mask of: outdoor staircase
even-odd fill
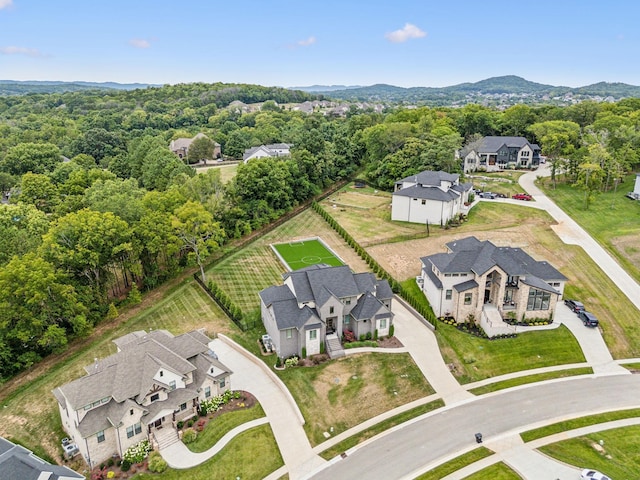
[[[500,313],[496,306],[489,304],[485,304],[483,307],[480,324],[487,336],[491,338],[497,335],[513,334],[517,331],[514,327],[504,322]]]
[[[345,353],[341,343],[336,333],[326,335],[326,351],[330,358],[336,358],[345,356]]]
[[[180,441],[177,430],[169,426],[167,426],[159,430],[156,430],[153,432],[158,446],[158,450],[161,450],[167,447]]]

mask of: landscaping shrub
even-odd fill
[[[306,358],[307,356],[307,354],[306,347],[302,347],[302,358]]]
[[[394,336],[395,326],[392,324],[389,329],[389,336],[392,337]]]
[[[285,366],[288,367],[292,367],[297,365],[299,360],[297,356],[293,356],[285,360]]]
[[[131,467],[131,463],[129,460],[125,459],[123,459],[121,463],[120,468],[123,472],[128,472]]]
[[[198,432],[194,429],[192,428],[188,428],[183,431],[182,439],[183,443],[188,444],[189,444],[195,441],[198,435]]]
[[[178,421],[177,423],[177,427],[178,429],[182,429],[183,425],[184,427],[184,422],[182,421]]]
[[[167,463],[158,452],[153,452],[149,457],[148,465],[149,471],[156,473],[163,473],[167,468]]]
[[[138,463],[142,462],[147,456],[151,450],[151,446],[148,440],[144,439],[137,444],[130,447],[124,452],[123,457],[123,465],[126,460],[131,464]]]

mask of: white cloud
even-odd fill
[[[13,5],[13,0],[0,0],[0,10],[10,7]]]
[[[149,40],[137,38],[132,38],[128,43],[135,48],[143,49],[150,48],[151,44]]]
[[[314,36],[310,36],[309,38],[302,40],[298,41],[297,44],[299,46],[303,46],[303,47],[312,45],[316,43],[316,39]]]
[[[418,27],[410,23],[406,23],[404,27],[401,29],[385,34],[385,38],[394,43],[401,43],[405,42],[410,39],[426,37],[427,33],[422,30]]]
[[[0,54],[9,55],[23,55],[31,57],[43,57],[48,56],[35,49],[23,47],[11,46],[7,46],[5,47],[0,47]]]

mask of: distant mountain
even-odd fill
[[[554,98],[563,100],[567,95],[582,99],[603,99],[610,97],[617,99],[628,97],[640,97],[640,87],[621,83],[610,83],[602,82],[592,85],[576,88],[549,85],[532,82],[518,76],[511,75],[490,78],[473,83],[466,83],[445,87],[417,87],[405,88],[382,84],[342,90],[324,91],[315,92],[332,98],[350,101],[374,101],[411,103],[429,105],[455,105],[469,102],[507,105],[521,102],[530,103],[552,102]]]
[[[71,92],[96,89],[107,90],[129,90],[145,88],[152,86],[161,86],[155,85],[138,83],[126,84],[122,84],[114,82],[91,82],[77,81],[73,82],[55,81],[28,81],[0,80],[0,95],[19,95],[33,93],[52,93]]]
[[[308,86],[290,87],[289,89],[293,90],[297,90],[314,93],[317,92],[330,92],[340,90],[347,90],[359,88],[363,87],[358,85],[354,86],[334,85],[326,86],[328,85],[311,85],[313,86]]]

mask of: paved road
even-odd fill
[[[517,432],[526,425],[527,429],[533,426],[603,411],[637,407],[640,396],[640,375],[624,375],[566,379],[560,382],[534,385],[489,394],[472,402],[455,405],[416,420],[371,441],[363,443],[347,456],[311,477],[315,480],[366,478],[372,480],[409,479],[443,457],[475,447],[474,436],[475,432],[482,432],[486,441],[491,441],[495,437]]]

